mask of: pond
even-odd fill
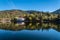
[[[46,23],[26,23],[22,25],[20,24],[22,23],[17,23],[15,24],[11,23],[7,24],[9,23],[5,24],[7,23],[3,24],[0,24],[0,40],[60,40],[60,24]]]

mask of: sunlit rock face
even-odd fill
[[[24,18],[19,18],[18,17],[17,22],[21,22],[25,20]]]
[[[21,16],[19,17],[15,17],[16,21],[15,22],[17,23],[21,23],[25,21],[25,18]]]

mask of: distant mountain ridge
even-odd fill
[[[60,14],[60,9],[57,10],[51,13],[53,13]]]
[[[22,14],[26,13],[30,14],[35,13],[42,13],[42,11],[41,11],[29,10],[26,11],[17,9],[12,9],[14,10],[6,10],[0,11],[0,13],[8,13],[6,12],[10,13],[14,12],[13,13],[15,12],[16,13],[24,13]]]
[[[6,10],[0,11],[0,13],[5,13],[9,12],[10,14],[10,12],[21,13],[30,13],[28,14],[35,13],[47,13],[47,12],[37,11],[33,10],[28,10],[26,11],[17,9],[13,9],[11,10]],[[52,12],[48,12],[48,13],[58,14],[60,14],[60,9],[56,9],[58,10]]]
[[[29,10],[30,11],[26,11],[26,12],[31,14],[32,13],[41,13],[41,11]]]

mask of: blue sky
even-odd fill
[[[27,10],[31,10],[42,11],[46,11],[44,12],[49,11],[51,12],[56,10],[60,8],[60,0],[0,0],[0,10],[9,10],[14,9]]]

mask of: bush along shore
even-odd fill
[[[26,14],[22,17],[20,17],[14,18],[12,22],[16,22],[20,19],[21,22],[21,19],[20,18],[23,18],[24,20],[24,22],[51,22],[56,23],[60,23],[60,15],[58,14],[41,14],[43,15],[39,14],[35,14],[37,15],[31,14],[26,15],[28,14]],[[21,15],[20,14],[20,16],[21,16]]]
[[[53,22],[60,23],[60,14],[58,13],[54,13],[46,12],[34,11],[28,11],[16,10],[6,10],[4,11],[0,11],[0,22],[4,22],[2,21],[7,22],[5,21],[11,22],[9,21],[13,22],[17,22],[17,20],[18,20],[26,22]],[[21,20],[21,19],[22,19],[23,20]]]

